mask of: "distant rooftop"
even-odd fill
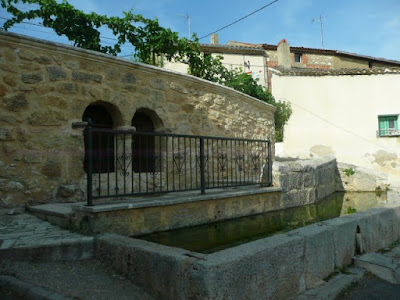
[[[249,46],[245,45],[241,45],[217,44],[200,44],[200,48],[202,52],[207,53],[226,53],[241,54],[245,54],[250,55],[248,54],[259,55],[265,55],[265,51],[261,46],[257,45],[254,44]]]
[[[400,66],[400,61],[381,58],[364,55],[348,52],[337,50],[322,49],[318,48],[298,47],[294,47],[290,47],[291,52],[307,53],[320,54],[333,55],[344,56],[352,58],[356,58],[368,60],[374,62],[382,62],[392,64],[395,66]],[[234,47],[245,49],[259,49],[270,50],[277,51],[277,45],[269,44],[255,44],[243,42],[233,41],[229,41],[227,45],[209,45],[211,51],[211,47],[220,46],[230,47]]]
[[[389,74],[400,74],[400,67],[389,67],[391,68],[384,67],[367,69],[357,68],[328,69],[319,69],[303,68],[299,68],[293,67],[289,69],[280,67],[273,67],[275,68],[270,68],[271,72],[276,75],[293,76],[342,76],[349,75],[347,76],[358,75],[366,75]]]

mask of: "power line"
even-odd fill
[[[260,11],[270,6],[279,1],[280,0],[275,0],[254,11],[235,21],[230,23],[229,24],[222,27],[216,30],[215,31],[201,37],[198,39],[200,40],[209,36],[220,31],[229,27],[243,20]]]

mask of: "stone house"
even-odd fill
[[[191,76],[82,49],[0,31],[0,206],[7,207],[22,205],[29,203],[70,202],[84,200],[86,175],[85,156],[87,149],[84,130],[75,125],[92,118],[100,127],[116,129],[150,127],[153,132],[259,139],[274,139],[274,107],[235,90]],[[113,157],[117,154],[111,146],[110,152]],[[117,166],[110,171],[117,173]]]
[[[264,86],[272,90],[271,79],[275,69],[285,68],[308,69],[326,69],[330,70],[347,69],[354,69],[359,68],[363,69],[400,67],[400,61],[391,60],[356,54],[338,50],[332,50],[302,47],[291,47],[286,39],[282,39],[277,45],[267,44],[255,44],[243,42],[231,41],[224,45],[218,43],[218,34],[212,35],[210,44],[201,44],[200,48],[203,53],[215,56],[222,56],[222,63],[229,69],[240,68],[246,73],[253,76],[253,78],[258,79],[259,83]],[[165,68],[187,73],[187,66],[181,63],[172,62],[174,63],[165,62]]]

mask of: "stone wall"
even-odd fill
[[[282,189],[282,201],[285,208],[305,205],[315,203],[336,191],[337,169],[336,160],[330,156],[326,158],[320,158],[309,160],[289,159],[285,161],[275,161],[273,167],[273,178],[274,186],[281,187]]]
[[[83,168],[84,150],[83,130],[72,129],[72,123],[81,121],[85,110],[91,103],[105,107],[113,119],[114,127],[129,126],[136,111],[146,111],[153,120],[157,131],[185,134],[274,139],[274,107],[226,87],[193,77],[142,64],[136,63],[95,52],[7,33],[0,32],[0,104],[2,108],[0,114],[0,206],[15,206],[33,202],[67,202],[83,200],[85,191],[81,189],[79,183],[86,176]]]

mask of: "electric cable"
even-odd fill
[[[213,34],[223,30],[243,20],[260,11],[270,6],[279,1],[280,0],[275,0],[271,2],[256,10],[248,14],[243,17],[239,18],[239,19],[228,24],[210,33],[199,38],[199,40],[203,39]]]

